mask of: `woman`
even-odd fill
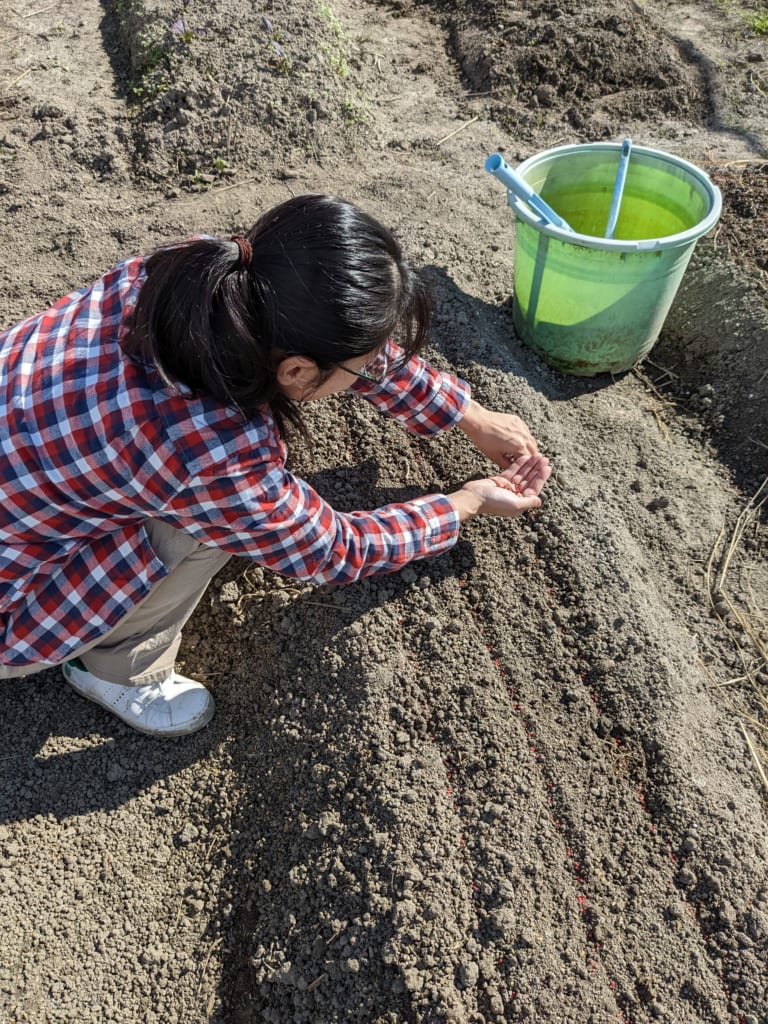
[[[515,416],[493,413],[471,400],[467,383],[432,368],[417,355],[426,342],[430,312],[426,291],[388,230],[353,205],[332,196],[301,196],[263,214],[247,235],[231,239],[195,238],[122,263],[95,282],[0,335],[0,678],[13,678],[60,664],[71,686],[140,731],[156,735],[190,734],[210,721],[215,704],[204,686],[173,671],[182,628],[214,575],[234,553],[289,576],[325,583],[345,583],[444,551],[455,543],[460,523],[478,514],[514,516],[535,507],[551,470],[524,423]],[[449,495],[436,494],[366,512],[336,513],[308,484],[286,471],[286,427],[302,430],[301,405],[348,388],[417,434],[433,435],[457,425],[502,471],[498,476],[469,482]]]

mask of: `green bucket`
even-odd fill
[[[612,239],[604,238],[622,144],[597,143],[554,148],[527,159],[516,171],[573,229],[573,233],[545,223],[510,191],[507,198],[517,218],[514,275],[513,321],[520,338],[551,366],[565,373],[582,376],[627,370],[649,352],[658,337],[698,238],[715,226],[721,211],[721,194],[703,171],[678,157],[649,148],[633,146],[617,225]]]

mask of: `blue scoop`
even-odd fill
[[[492,154],[485,161],[485,170],[497,178],[509,191],[522,200],[541,217],[545,223],[570,232],[574,231],[569,224],[554,211],[532,188],[521,176],[511,168],[499,154]]]

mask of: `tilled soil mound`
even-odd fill
[[[515,521],[473,520],[449,554],[344,588],[299,585],[235,561],[217,578],[186,629],[180,670],[206,681],[217,698],[217,718],[201,735],[163,744],[132,732],[67,690],[55,670],[3,686],[0,720],[0,1023],[155,1024],[483,1024],[524,1021],[558,1024],[763,1024],[768,1018],[768,847],[764,784],[768,622],[764,485],[768,467],[768,311],[765,298],[766,47],[744,16],[713,4],[474,4],[216,0],[64,0],[7,9],[0,55],[0,219],[8,245],[0,268],[2,325],[35,311],[128,254],[200,230],[230,234],[288,195],[317,191],[345,194],[394,228],[432,286],[436,308],[430,359],[468,379],[479,402],[523,416],[556,467],[541,510]],[[643,366],[616,379],[562,377],[518,343],[511,319],[514,223],[501,189],[481,171],[485,155],[500,147],[511,161],[558,143],[629,136],[704,165],[725,192],[722,222],[699,246],[659,343]],[[292,439],[292,465],[340,509],[368,508],[454,485],[489,468],[458,431],[425,443],[345,395],[310,409],[311,447]]]
[[[115,61],[124,78],[133,129],[133,163],[136,173],[163,181],[170,176],[188,185],[204,186],[233,172],[233,168],[249,166],[279,171],[281,160],[289,162],[293,153],[349,152],[349,137],[361,114],[347,83],[351,76],[349,45],[330,4],[185,3],[182,8],[172,0],[148,3],[143,0],[124,0],[106,5],[112,13],[104,25],[116,45]]]
[[[622,123],[670,120],[678,128],[703,122],[710,112],[704,80],[699,68],[647,12],[630,0],[618,0],[610,5],[575,2],[508,5],[481,1],[464,5],[444,4],[452,31],[452,46],[462,71],[473,89],[491,95],[493,116],[515,135],[530,138],[545,130],[593,140],[613,136]]]

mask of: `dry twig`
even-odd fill
[[[674,408],[674,403],[661,393],[639,367],[635,367],[632,371],[633,375],[649,390],[662,406],[662,412],[657,409],[649,402],[649,408],[656,420],[665,440],[669,440],[670,436],[668,428],[663,418],[662,413],[664,409]]]
[[[192,202],[198,202],[203,198],[207,198],[214,197],[231,190],[257,181],[258,177],[251,177],[217,189],[200,193],[188,198],[178,200],[178,204],[183,205]]]
[[[463,124],[439,140],[436,144],[438,147],[474,123],[479,120],[479,114]]]
[[[748,525],[753,521],[756,514],[768,500],[768,477],[766,477],[737,519],[722,563],[715,581],[715,591],[730,603],[728,596],[723,589],[733,556]],[[714,563],[715,548],[710,558],[709,567]],[[724,527],[718,536],[718,545],[724,533]],[[710,593],[710,600],[714,608],[713,596]]]
[[[702,166],[716,168],[721,168],[741,166],[747,166],[755,164],[763,164],[768,163],[768,160],[764,157],[759,157],[728,161],[702,161]]]
[[[667,368],[663,367],[647,358],[643,361],[651,366],[660,371],[665,375],[669,376],[678,380],[680,376]]]
[[[743,611],[737,606],[726,589],[728,574],[734,562],[735,554],[748,527],[757,524],[757,514],[768,501],[768,477],[766,477],[738,517],[728,537],[725,525],[720,529],[709,556],[705,571],[705,581],[709,605],[733,641],[743,665],[743,674],[716,685],[723,691],[725,687],[744,682],[754,684],[759,671],[768,669],[768,647],[759,626],[765,619],[750,585],[746,584],[749,597],[747,610]],[[748,660],[733,627],[734,621],[749,639],[757,652],[758,658]],[[748,720],[760,733],[768,737],[768,728],[752,716],[737,708],[729,701],[733,709],[739,716],[739,721]],[[750,744],[750,750],[759,768],[762,780],[765,786],[765,774],[757,752]],[[758,689],[757,699],[768,712],[768,701]]]
[[[11,82],[5,87],[3,91],[8,91],[16,85],[28,75],[29,75],[33,69],[29,68],[23,72],[19,75]]]
[[[658,410],[652,408],[652,412],[663,435],[667,441],[670,439],[669,431],[661,415]]]
[[[21,16],[27,20],[28,19],[47,12],[59,6],[59,0],[57,2],[50,4],[45,7],[32,12],[27,13]]]
[[[219,937],[212,941],[208,947],[204,962],[200,965],[200,971],[198,987],[198,998],[200,998],[206,978],[209,962],[214,952],[223,942],[223,937]]]
[[[768,780],[757,752],[742,721],[739,721],[739,726],[744,737],[753,760],[766,792],[768,794]]]

